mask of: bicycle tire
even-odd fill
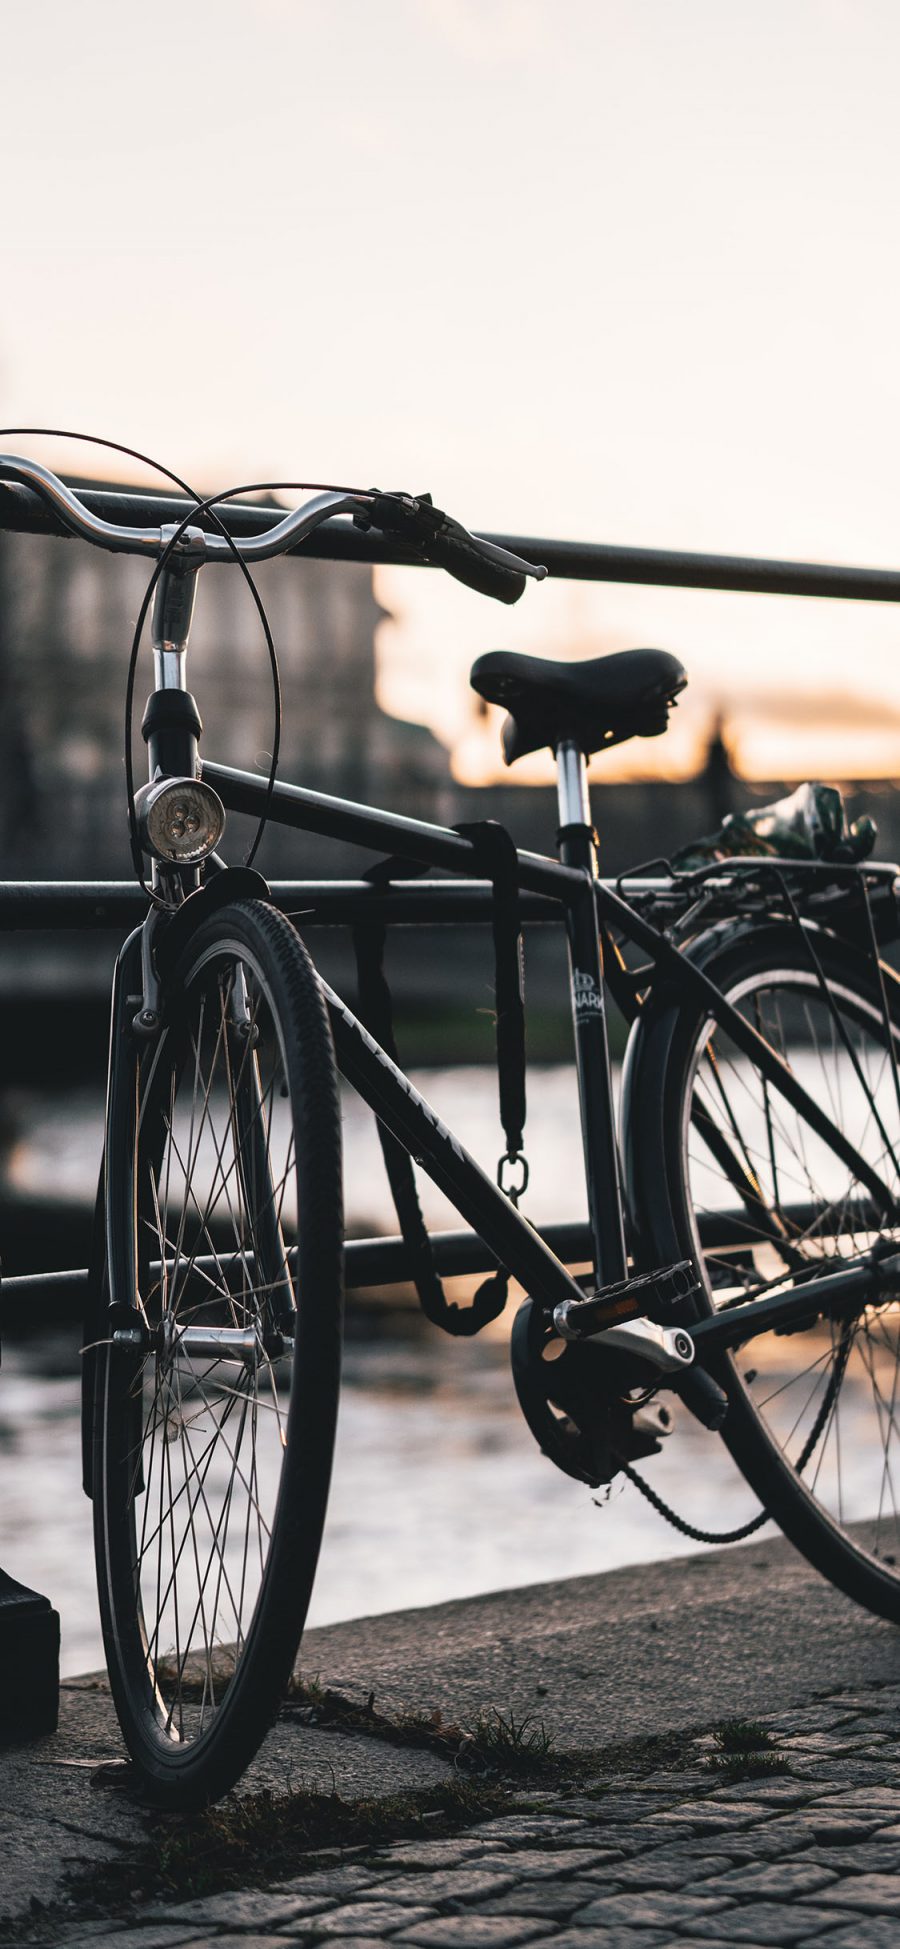
[[[645,1079],[634,1112],[636,1197],[659,1263],[691,1255],[701,1276],[697,1313],[706,1316],[798,1274],[824,1256],[851,1256],[884,1237],[900,1239],[900,1224],[885,1231],[857,1180],[733,1044],[705,1007],[671,995],[650,1013],[641,1065]],[[761,1335],[709,1366],[730,1397],[722,1438],[759,1500],[798,1549],[835,1585],[874,1613],[900,1622],[900,1436],[893,1411],[900,1379],[900,1315],[896,1301],[872,1297],[839,1320],[809,1319],[799,1330]],[[747,929],[703,959],[704,972],[775,1046],[864,1154],[900,1189],[900,1094],[896,1082],[900,1042],[900,982],[882,966],[883,989],[870,958],[836,936],[774,924]],[[743,1166],[756,1178],[761,1203],[734,1193]]]
[[[106,1174],[110,1296],[120,1330],[137,1295],[143,1318],[143,1345],[112,1340],[99,1351],[94,1414],[94,1528],[101,1615],[111,1687],[124,1738],[145,1793],[174,1810],[207,1804],[229,1790],[254,1755],[276,1713],[303,1631],[325,1519],[339,1393],[343,1238],[340,1116],[331,1033],[315,969],[289,922],[262,902],[247,900],[221,907],[199,924],[164,989],[161,1032],[150,1044],[126,1035],[112,1059],[128,1066],[111,1085]]]

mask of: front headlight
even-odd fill
[[[194,865],[207,857],[219,843],[225,824],[225,810],[216,792],[200,779],[168,779],[143,786],[136,795],[135,802],[142,848],[162,862],[179,865]]]

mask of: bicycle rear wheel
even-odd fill
[[[307,1611],[325,1516],[339,1390],[342,1230],[340,1124],[331,1035],[315,971],[290,924],[259,901],[224,906],[200,924],[165,990],[162,1030],[150,1045],[126,1036],[112,1059],[129,1067],[112,1080],[106,1180],[110,1290],[119,1337],[101,1351],[95,1400],[94,1513],[100,1605],[111,1685],[126,1742],[146,1790],[172,1807],[187,1807],[217,1798],[236,1781],[268,1730],[291,1669]]]
[[[900,1239],[896,1208],[887,1217],[857,1173],[822,1140],[702,1006],[661,1011],[649,1035],[655,1043],[650,1068],[663,1079],[661,1096],[642,1122],[646,1208],[654,1210],[654,1247],[665,1258],[692,1255],[703,1278],[700,1309],[708,1315],[814,1275],[817,1266],[863,1254],[881,1239]],[[791,1330],[758,1335],[714,1369],[730,1397],[723,1437],[752,1488],[788,1536],[831,1581],[878,1614],[900,1621],[900,1304],[874,1293],[830,1320],[815,1311]],[[811,935],[818,971],[799,929],[773,926],[750,931],[702,965],[731,1004],[769,1041],[885,1185],[892,1200],[900,1196],[900,983],[886,968],[883,989],[871,961],[833,936]],[[653,1171],[665,1175],[668,1203],[651,1193]]]

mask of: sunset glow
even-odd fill
[[[311,0],[201,1],[190,9],[160,0],[149,36],[141,13],[99,0],[80,10],[51,1],[6,21],[5,177],[18,185],[3,226],[0,415],[4,423],[76,424],[145,445],[207,489],[262,475],[425,487],[473,528],[890,566],[897,563],[898,280],[894,251],[899,14],[884,0],[751,0],[686,0],[676,9],[661,0],[394,0],[380,9],[342,0],[342,33]],[[670,737],[609,754],[602,775],[682,774],[694,767],[713,711],[723,709],[749,775],[890,774],[900,750],[900,617],[885,607],[578,585],[531,589],[517,611],[505,612],[433,576],[382,572],[379,590],[396,619],[381,629],[380,693],[387,709],[430,724],[468,780],[502,774],[494,729],[475,718],[465,674],[478,651],[500,645],[565,658],[651,641],[680,654],[691,682]],[[49,445],[48,463],[89,472],[83,453]]]

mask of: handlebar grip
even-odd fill
[[[527,574],[542,578],[547,570],[523,563],[491,543],[472,536],[464,527],[431,502],[430,495],[413,496],[374,492],[363,516],[364,525],[373,525],[410,546],[419,559],[439,567],[480,594],[511,604],[519,600],[525,588]]]
[[[451,531],[437,534],[428,544],[428,556],[433,564],[442,568],[462,583],[483,595],[510,604],[517,602],[525,591],[526,575],[489,559],[482,551]]]

